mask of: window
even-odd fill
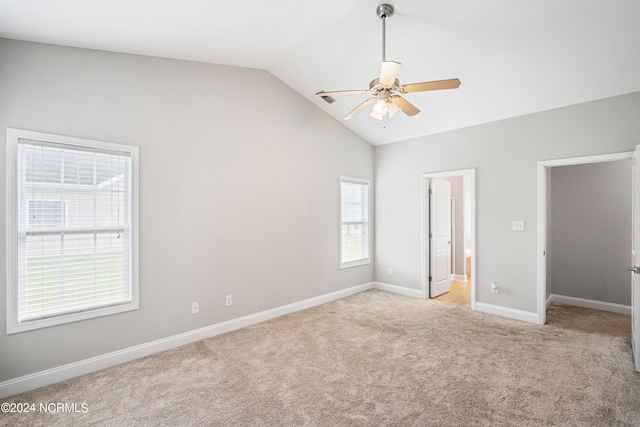
[[[39,133],[13,129],[7,129],[7,334],[138,309],[137,241],[137,147]]]
[[[369,237],[370,233],[369,220],[369,181],[363,179],[344,177],[340,177],[341,197],[341,235],[340,268],[346,268],[370,263],[370,241]]]
[[[65,216],[66,218],[65,208],[66,204],[64,200],[27,200],[28,204],[27,211],[29,227],[61,227],[65,225]]]

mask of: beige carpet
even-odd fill
[[[86,413],[0,414],[0,425],[43,425],[254,426],[473,426],[534,426],[551,425],[574,426],[640,426],[640,374],[634,372],[630,348],[630,318],[623,315],[558,305],[549,308],[547,326],[538,326],[488,315],[446,303],[413,299],[374,290],[176,349],[3,400],[2,402],[56,402],[86,404]]]

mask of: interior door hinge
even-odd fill
[[[429,234],[429,238],[432,238],[433,237],[431,231]]]
[[[432,282],[432,276],[429,276],[428,278],[429,282]]]

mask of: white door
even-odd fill
[[[430,292],[430,298],[434,298],[451,290],[451,282],[450,278],[451,264],[451,252],[450,248],[451,242],[451,195],[450,182],[442,179],[432,179],[430,183],[429,211],[430,215],[430,270],[429,274]]]
[[[640,267],[638,266],[640,251],[640,145],[636,147],[633,158],[633,179],[632,228],[632,269],[631,277],[632,295],[632,345],[636,371],[640,371]]]

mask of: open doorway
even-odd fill
[[[422,174],[423,214],[423,243],[422,248],[423,270],[422,291],[424,299],[434,297],[439,300],[467,306],[475,310],[475,169]],[[446,209],[438,210],[442,217],[449,215],[448,223],[451,228],[444,243],[449,242],[449,246],[441,248],[439,254],[449,253],[447,258],[433,255],[438,249],[438,236],[445,236],[440,227],[434,223],[434,218],[432,200],[434,187],[448,189],[448,199]],[[441,281],[446,278],[437,272],[438,278],[434,277],[434,269],[438,270],[436,263],[446,266],[440,269],[445,271],[449,282],[443,289]],[[437,292],[432,291],[438,286]],[[430,198],[430,188],[432,193]]]
[[[627,269],[630,258],[631,214],[632,152],[539,162],[538,185],[538,219],[538,323],[543,324],[547,322],[547,309],[553,304],[562,304],[628,314],[631,309],[631,293]]]

